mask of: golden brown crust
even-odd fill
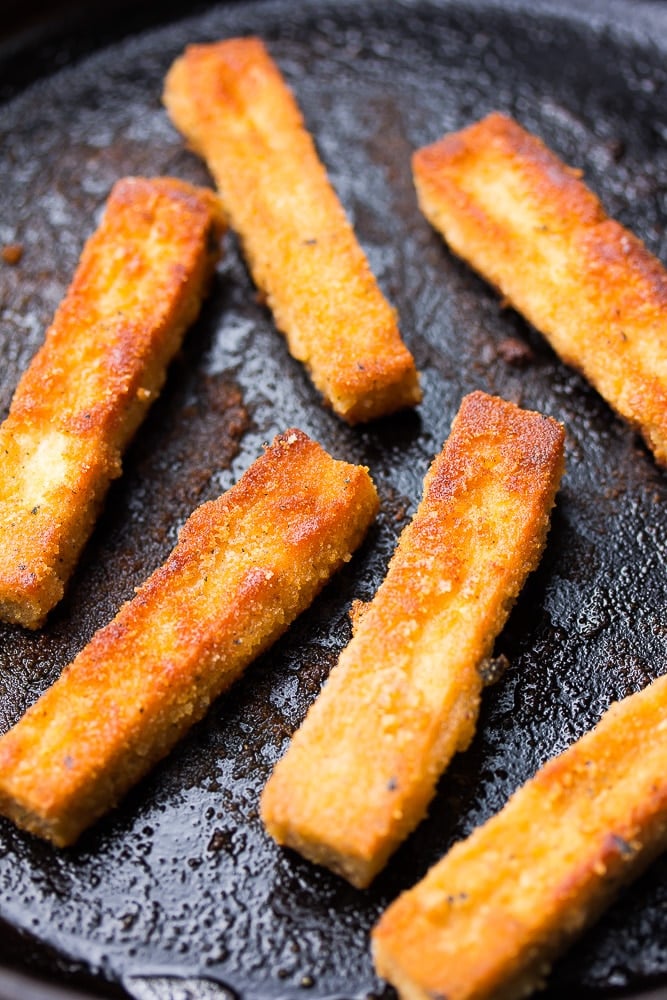
[[[110,807],[203,715],[211,701],[235,680],[248,663],[280,635],[359,544],[378,507],[377,494],[366,469],[336,461],[300,431],[293,430],[279,436],[230,491],[195,511],[183,528],[173,553],[106,627],[100,630],[55,683],[0,742],[0,810],[21,826],[62,846],[72,843],[80,832]]]
[[[368,420],[418,402],[421,397],[414,362],[401,340],[393,308],[384,299],[307,132],[293,96],[259,38],[245,38],[189,47],[170,69],[163,96],[171,118],[195,150],[207,160],[231,223],[239,234],[256,284],[266,295],[278,328],[285,333],[291,354],[308,366],[313,380],[335,411],[350,423]]]
[[[416,152],[412,163],[420,207],[457,255],[461,256],[501,291],[504,297],[546,336],[563,360],[581,370],[607,401],[642,433],[659,463],[667,463],[667,272],[634,235],[606,216],[598,198],[579,180],[580,172],[566,167],[543,143],[504,115],[493,114],[482,121]]]
[[[455,752],[466,748],[474,732],[482,683],[478,665],[489,652],[525,579],[540,558],[563,465],[563,429],[555,421],[478,392],[464,398],[447,443],[426,476],[424,497],[411,524],[404,530],[385,579],[373,601],[355,614],[353,637],[264,791],[260,810],[267,829],[276,840],[337,871],[360,888],[368,884],[400,842],[424,816],[438,778]]]
[[[503,810],[448,853],[417,886],[401,895],[384,914],[371,935],[378,973],[394,984],[403,1000],[428,1000],[438,995],[453,1000],[515,1000],[541,985],[554,957],[599,914],[619,887],[637,875],[667,844],[667,676],[612,707],[594,730],[544,767],[515,794]]]
[[[185,330],[196,316],[218,253],[223,220],[214,194],[174,179],[125,178],[114,185],[100,226],[85,246],[74,279],[55,316],[44,343],[18,384],[8,417],[0,429],[0,539],[0,618],[35,629],[62,595],[64,585],[93,526],[110,480],[121,473],[121,453],[164,383],[166,367],[180,345]]]

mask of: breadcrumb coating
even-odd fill
[[[439,778],[455,752],[466,749],[474,733],[485,672],[483,664],[527,576],[540,559],[563,466],[563,429],[556,421],[478,391],[464,398],[445,446],[426,476],[424,497],[410,525],[403,531],[385,579],[369,605],[354,610],[354,635],[265,788],[261,802],[262,820],[275,840],[340,873],[356,886],[366,887],[401,841],[424,816]]]
[[[174,179],[125,178],[114,185],[99,227],[85,246],[74,279],[46,335],[46,339],[17,386],[8,417],[0,428],[0,619],[36,629],[64,593],[65,584],[91,531],[111,480],[121,474],[121,454],[162,387],[168,365],[181,344],[186,328],[195,320],[217,258],[224,224],[215,194]]]
[[[454,251],[500,290],[507,303],[512,305],[546,337],[563,360],[582,372],[609,404],[642,434],[660,464],[667,463],[667,271],[631,232],[607,217],[597,197],[580,180],[581,173],[564,165],[542,142],[508,117],[495,112],[480,122],[415,152],[412,162],[420,208]]]
[[[164,102],[173,121],[195,151],[206,159],[233,229],[238,231],[252,275],[273,313],[277,327],[285,334],[291,354],[307,366],[313,381],[335,412],[351,424],[369,420],[419,402],[421,396],[414,360],[400,338],[395,312],[382,294],[315,149],[294,98],[262,42],[256,38],[238,38],[207,45],[191,45],[173,65],[166,79]]]
[[[335,460],[299,430],[291,430],[280,436],[225,495],[198,508],[185,523],[173,552],[107,626],[98,631],[61,676],[0,741],[0,811],[22,827],[62,846],[73,843],[83,829],[109,809],[205,712],[212,701],[237,678],[249,662],[270,645],[309,604],[335,570],[350,559],[378,508],[377,494],[366,469]]]
[[[435,996],[456,1000],[517,1000],[543,985],[553,959],[596,918],[621,886],[637,876],[667,844],[667,677],[661,677],[644,690],[612,706],[594,729],[541,769],[510,800],[503,810],[450,850],[415,887],[402,894],[385,912],[371,934],[377,972],[395,986],[403,1000],[431,1000]]]

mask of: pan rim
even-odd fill
[[[535,17],[546,16],[569,23],[575,22],[592,29],[606,28],[623,41],[650,46],[661,52],[667,50],[667,31],[663,36],[666,40],[661,43],[659,27],[667,28],[667,5],[657,0],[636,0],[631,4],[626,0],[587,0],[585,6],[575,0],[459,0],[394,0],[395,6],[410,9],[468,9],[496,11],[511,17],[521,15]],[[11,38],[0,39],[0,79],[4,60],[21,52],[24,58],[49,35],[57,21],[57,15],[48,14],[43,20]],[[303,0],[301,7],[304,12],[314,12],[332,6],[344,14],[345,10],[359,10],[356,0]],[[4,997],[4,993],[18,977],[39,987],[46,987],[45,980],[28,978],[5,966],[0,966],[0,1000]],[[249,14],[260,7],[268,15],[284,6],[284,0],[249,0],[235,4],[233,0],[227,0],[229,6],[241,6]],[[667,997],[667,987],[656,990],[653,986],[639,993],[618,993],[619,997],[653,1000]],[[185,20],[197,16],[197,10],[209,9],[213,4],[204,2],[194,6],[185,16],[175,14],[149,27],[154,30],[173,20]],[[64,992],[55,987],[47,987],[51,992],[33,993],[34,1000],[73,996],[71,988]],[[367,11],[383,7],[383,0],[366,0]],[[83,58],[91,57],[101,49],[97,44]],[[56,66],[46,68],[45,77],[56,71]],[[93,994],[78,991],[77,996],[93,998]],[[87,6],[82,0],[74,5],[84,11]],[[81,31],[85,30],[85,14],[81,22]],[[151,3],[146,8],[157,9],[159,5]],[[25,85],[17,89],[16,94],[23,92]],[[118,43],[115,37],[111,45]],[[628,19],[629,9],[632,17]]]

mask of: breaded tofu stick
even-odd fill
[[[295,99],[261,41],[256,38],[238,38],[207,45],[189,46],[167,75],[164,99],[168,112],[193,149],[205,158],[218,186],[219,193],[231,223],[239,235],[255,282],[266,296],[277,326],[286,336],[291,354],[308,366],[313,382],[336,412],[350,423],[369,420],[419,402],[421,397],[414,361],[400,338],[395,312],[384,298],[308,134]]]
[[[338,872],[359,888],[367,885],[401,841],[424,816],[438,780],[454,753],[467,747],[474,734],[483,682],[483,665],[525,579],[540,559],[563,466],[563,429],[556,421],[478,391],[464,398],[446,444],[426,475],[424,497],[411,523],[402,534],[385,579],[372,602],[355,617],[354,635],[264,790],[261,805],[262,820],[275,840]]]
[[[371,934],[377,972],[391,982],[404,1000],[484,1000],[514,1000],[543,985],[553,959],[600,913],[621,885],[636,877],[667,844],[667,677],[662,677],[642,692],[613,705],[594,730],[538,771],[510,800],[503,810],[462,842],[456,844],[416,887],[402,894],[385,912]]]
[[[63,594],[65,584],[94,523],[111,480],[121,473],[121,454],[165,380],[166,367],[181,344],[185,329],[195,320],[218,254],[223,224],[221,210],[213,193],[173,179],[126,178],[113,186],[100,227],[85,245],[74,279],[57,312],[43,344],[18,384],[9,414],[0,431],[0,619],[36,629]]]
[[[641,432],[659,463],[667,463],[667,272],[634,235],[607,217],[597,197],[579,180],[580,172],[566,167],[544,144],[507,117],[497,113],[414,153],[413,169],[420,207],[454,252],[468,262],[501,292],[547,339],[563,360],[583,372],[608,403]]]
[[[61,846],[71,844],[83,829],[111,807],[205,713],[211,701],[230,685],[250,661],[268,647],[311,602],[333,572],[351,557],[379,507],[376,491],[366,469],[336,461],[300,431],[292,430],[279,437],[228,492],[196,510],[184,526],[174,551],[109,624],[97,633],[56,682],[0,741],[0,811],[19,825]]]

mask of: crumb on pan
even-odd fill
[[[23,245],[18,243],[4,245],[0,250],[0,257],[4,263],[11,266],[15,266],[19,264],[22,258],[24,250]]]

